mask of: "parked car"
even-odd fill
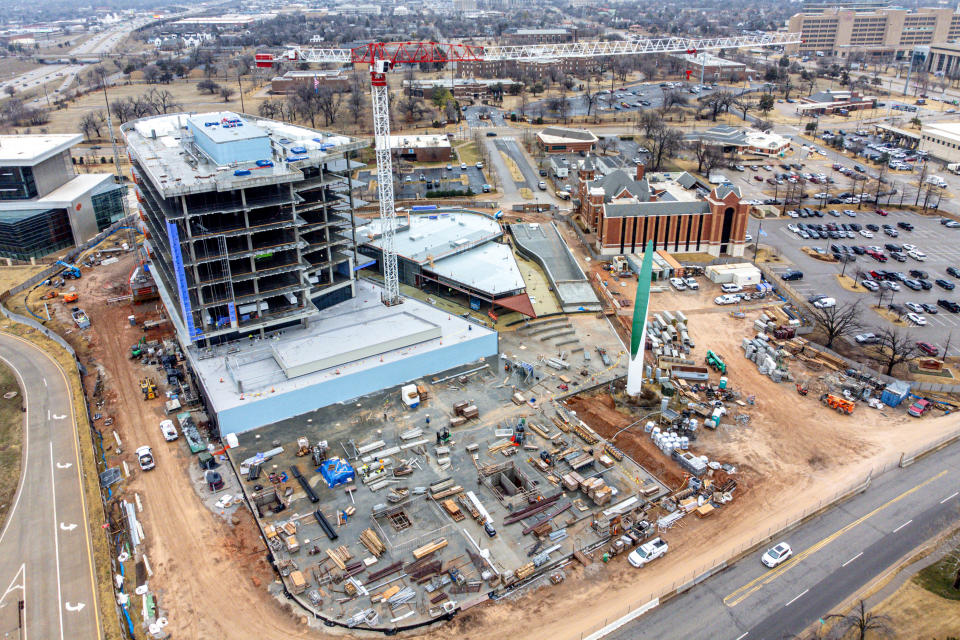
[[[951,282],[944,279],[935,279],[935,284],[946,290],[950,291],[955,289],[955,284]]]
[[[904,306],[916,313],[922,313],[923,311],[922,307],[917,303],[910,301],[904,303]]]
[[[684,284],[685,282],[687,288],[691,290],[699,290],[699,285],[696,279],[691,277],[689,277],[684,279]]]
[[[720,305],[726,305],[735,304],[741,301],[741,296],[737,294],[726,294],[719,296],[714,299],[715,304]]]
[[[813,303],[814,307],[821,309],[831,308],[836,306],[836,299],[830,297],[826,297],[820,299]]]
[[[792,549],[789,544],[785,542],[781,542],[764,553],[761,558],[761,562],[766,566],[770,568],[774,568],[785,561],[792,556]]]
[[[960,278],[960,269],[957,269],[959,268],[952,266],[950,266],[946,268],[946,273],[954,277]]]
[[[871,291],[877,291],[879,288],[879,284],[872,280],[868,279],[862,281],[861,284],[866,288]]]
[[[141,470],[147,471],[155,468],[155,461],[152,453],[152,449],[148,446],[142,446],[136,449],[136,456]]]
[[[916,278],[924,279],[928,277],[928,273],[924,271],[920,270],[910,270],[909,275]]]
[[[926,318],[922,316],[915,313],[908,313],[906,317],[909,321],[918,326],[926,326],[927,322]]]
[[[934,315],[938,313],[938,310],[936,306],[928,303],[921,303],[920,305],[925,313]]]
[[[918,399],[907,409],[907,413],[911,416],[916,417],[921,417],[930,406],[931,403],[925,399]]]
[[[178,437],[178,433],[176,428],[171,420],[167,419],[160,422],[160,428],[165,440],[168,441],[175,441]]]
[[[916,343],[917,348],[924,353],[931,356],[935,356],[938,355],[939,351],[935,346],[930,343],[921,341]]]
[[[741,292],[743,290],[742,286],[732,283],[725,283],[721,285],[721,291],[728,294],[733,293]]]
[[[950,300],[944,299],[937,299],[937,305],[953,313],[960,313],[960,304]]]
[[[667,554],[669,548],[667,542],[658,537],[642,545],[629,554],[628,560],[631,565],[638,568],[643,566],[654,560]]]
[[[687,287],[685,281],[681,278],[676,277],[668,279],[670,283],[676,290],[681,291],[686,290]]]
[[[781,274],[781,279],[785,281],[789,281],[800,280],[803,278],[803,272],[797,270],[791,269]]]
[[[862,334],[855,335],[855,341],[859,344],[863,345],[878,344],[880,341],[879,337],[873,333],[866,333]]]

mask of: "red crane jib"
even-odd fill
[[[455,61],[483,61],[483,48],[478,46],[462,44],[427,42],[392,42],[386,43],[378,42],[351,49],[352,63],[369,64],[376,60],[388,60],[395,64],[429,63]]]

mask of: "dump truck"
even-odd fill
[[[820,398],[821,402],[825,405],[836,410],[839,413],[849,415],[853,413],[855,406],[854,402],[833,394],[824,393]]]

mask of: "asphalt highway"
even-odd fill
[[[52,359],[32,344],[0,332],[0,358],[16,371],[26,403],[23,465],[20,483],[4,529],[0,533],[0,637],[53,640],[102,638],[99,620],[86,505],[83,497],[76,425],[66,376]]]
[[[733,640],[776,640],[795,636],[830,612],[909,553],[957,521],[960,514],[960,445],[955,444],[902,469],[896,468],[874,479],[867,491],[805,523],[782,538],[793,547],[794,556],[773,570],[760,564],[761,551],[751,554],[727,569],[606,636],[614,639],[661,638],[710,638]],[[655,571],[654,565],[639,570]],[[669,562],[669,556],[658,562]]]

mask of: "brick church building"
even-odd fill
[[[739,188],[728,185],[721,185],[711,189],[688,173],[646,173],[644,165],[638,163],[634,175],[621,168],[603,174],[600,164],[588,156],[579,171],[578,194],[578,212],[583,222],[594,235],[597,251],[604,255],[617,255],[642,251],[648,239],[654,239],[654,248],[669,253],[703,252],[713,255],[743,256],[750,205],[742,201]]]

